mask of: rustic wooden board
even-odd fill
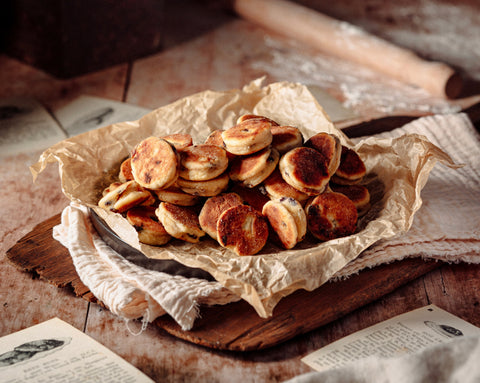
[[[65,287],[70,286],[76,295],[90,302],[97,302],[97,299],[81,281],[75,270],[72,260],[66,248],[53,238],[52,234],[52,230],[54,226],[59,224],[61,220],[60,213],[36,226],[33,230],[22,238],[10,249],[6,253],[7,258],[13,265],[22,270],[36,274],[42,279],[58,287]]]
[[[272,317],[265,319],[260,318],[249,304],[243,301],[222,306],[202,307],[200,316],[191,331],[183,331],[173,319],[167,315],[158,318],[154,324],[178,338],[206,347],[225,350],[243,351],[256,350],[273,346],[319,327],[343,316],[391,292],[400,286],[419,277],[441,265],[439,262],[426,262],[420,259],[409,259],[366,270],[344,281],[328,283],[311,292],[300,290],[282,300],[275,309]],[[91,302],[97,302],[96,298],[80,280],[75,270],[67,249],[52,237],[52,228],[61,222],[59,214],[38,225],[7,252],[7,259],[19,269],[37,274],[41,278],[58,287],[71,286],[77,296]]]
[[[194,343],[213,348],[241,351],[255,350],[272,346],[331,322],[389,293],[404,284],[440,266],[439,262],[427,262],[413,258],[363,271],[347,280],[328,283],[311,292],[300,290],[286,297],[277,305],[271,318],[265,319],[259,318],[250,305],[243,301],[223,306],[206,307],[201,309],[201,318],[197,319],[193,330],[185,333],[172,318],[166,316],[158,318],[156,323],[170,334]]]

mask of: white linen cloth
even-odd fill
[[[461,169],[451,169],[439,164],[434,168],[422,193],[423,205],[416,215],[411,229],[406,233],[374,245],[336,274],[334,278],[344,278],[365,268],[409,257],[423,257],[452,262],[480,263],[480,140],[477,132],[465,114],[452,114],[420,118],[403,127],[381,135],[386,137],[408,133],[422,134],[452,157],[457,164],[466,164]],[[114,313],[127,320],[142,318],[144,324],[167,312],[185,330],[191,329],[198,312],[198,304],[226,304],[240,299],[217,282],[186,278],[148,270],[131,264],[105,244],[93,228],[84,207],[72,204],[63,211],[61,224],[54,228],[54,238],[67,247],[82,282]]]
[[[331,369],[320,372],[313,372],[300,375],[287,381],[289,383],[389,383],[421,383],[425,382],[444,383],[480,383],[480,337],[476,336],[470,337],[461,337],[448,342],[426,348],[419,352],[399,357],[385,358],[372,356],[335,369]]]
[[[142,318],[143,325],[168,312],[185,331],[191,328],[198,314],[198,307],[199,303],[210,304],[222,304],[240,300],[217,282],[210,282],[205,280],[172,275],[143,268],[131,263],[109,247],[101,238],[94,228],[90,221],[88,212],[85,207],[72,203],[62,211],[61,224],[54,227],[53,232],[54,238],[68,248],[78,275],[84,284],[88,287],[95,297],[105,304],[113,313],[128,320]]]
[[[369,268],[409,257],[421,257],[455,263],[462,262],[480,264],[480,136],[466,114],[451,114],[423,117],[392,131],[376,135],[375,138],[395,137],[409,133],[416,133],[424,135],[431,142],[449,154],[453,161],[464,166],[458,169],[452,169],[439,164],[434,167],[421,194],[423,202],[422,206],[415,215],[413,223],[409,231],[393,238],[378,243],[365,251],[336,274],[337,279],[357,273],[364,268]]]

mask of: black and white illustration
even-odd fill
[[[27,383],[50,382],[125,382],[154,383],[149,377],[101,344],[78,329],[58,318],[53,318],[34,326],[0,337],[0,382],[18,382]]]
[[[10,98],[0,100],[0,156],[5,156],[28,151],[45,149],[50,146],[66,138],[66,134],[45,108],[38,101],[28,98]]]
[[[452,326],[444,324],[440,324],[433,321],[424,321],[425,325],[436,332],[437,333],[443,336],[445,336],[449,338],[455,338],[464,335],[462,331]]]
[[[65,130],[69,137],[77,135],[88,131],[124,121],[133,121],[139,119],[151,110],[144,108],[117,101],[91,96],[84,95],[76,99],[62,108],[54,111],[55,117]]]
[[[72,338],[68,337],[63,338],[52,338],[35,340],[23,343],[4,353],[0,354],[0,368],[28,362],[43,357],[60,350],[65,346],[70,343]]]

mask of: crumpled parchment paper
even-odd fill
[[[153,111],[136,121],[117,123],[64,140],[46,150],[31,168],[34,179],[50,163],[59,163],[62,190],[71,201],[94,209],[125,242],[152,258],[174,259],[187,266],[204,269],[226,288],[251,304],[261,317],[269,317],[280,299],[299,289],[313,290],[321,285],[375,242],[395,236],[408,230],[415,214],[422,204],[421,191],[434,165],[439,161],[450,167],[457,167],[449,156],[422,136],[411,134],[391,139],[369,138],[355,145],[332,123],[322,108],[304,85],[280,81],[263,87],[261,78],[240,89],[220,92],[206,91],[187,97]],[[204,239],[198,245],[174,240],[162,247],[154,247],[139,243],[136,231],[121,215],[104,211],[96,206],[102,190],[115,180],[120,164],[141,140],[152,135],[157,136],[183,132],[191,134],[195,143],[201,143],[214,129],[226,129],[234,125],[237,118],[245,112],[268,116],[281,124],[298,126],[306,139],[320,131],[336,134],[344,145],[354,148],[365,162],[368,174],[363,182],[371,192],[372,208],[359,222],[356,234],[323,243],[308,238],[291,250],[283,250],[269,243],[258,255],[240,257],[209,239]]]

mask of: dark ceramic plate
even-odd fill
[[[198,278],[213,281],[214,279],[209,273],[201,269],[188,267],[174,260],[160,260],[148,258],[142,253],[126,243],[114,232],[110,228],[94,211],[90,209],[90,215],[93,225],[103,240],[114,250],[126,259],[132,263],[150,270],[158,271],[173,275],[178,275],[190,278]]]

